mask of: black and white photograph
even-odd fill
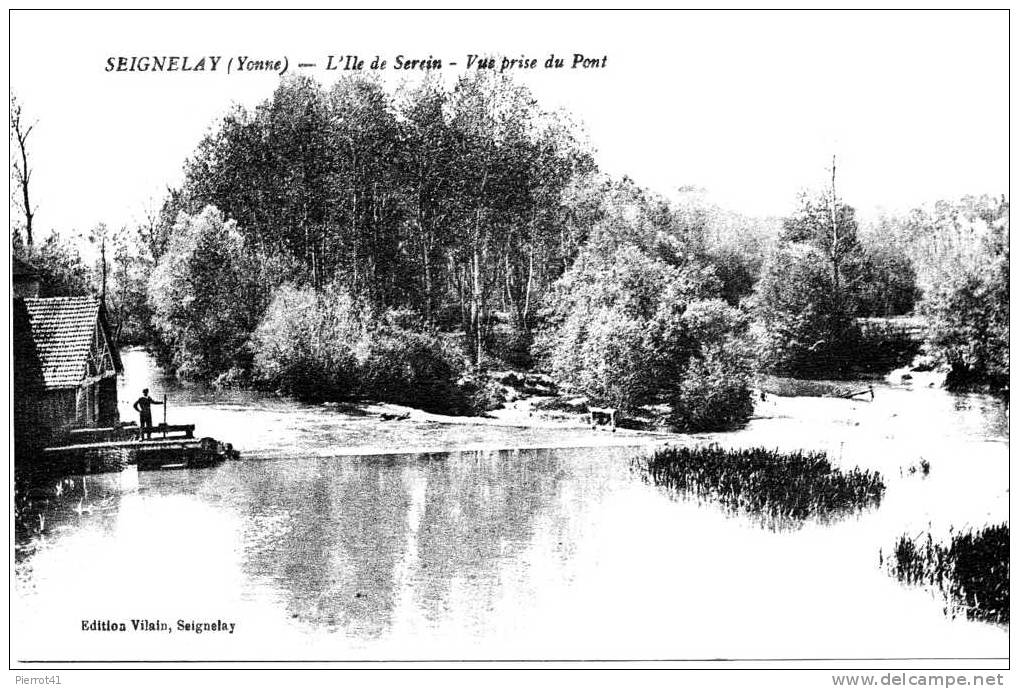
[[[278,668],[666,668],[719,671],[820,670],[783,686],[1005,686],[1010,662],[1009,244],[1010,88],[1009,10],[798,11],[394,10],[49,10],[9,9],[10,671],[11,687],[83,669]]]

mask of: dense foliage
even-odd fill
[[[349,295],[332,285],[319,292],[308,288],[298,288],[288,284],[279,288],[252,338],[255,374],[260,380],[283,393],[310,401],[354,396],[357,390],[355,348],[364,338],[370,314],[357,307]]]
[[[598,174],[579,133],[563,115],[541,111],[527,90],[505,79],[479,75],[445,90],[430,82],[392,96],[370,79],[347,77],[326,90],[307,78],[284,80],[271,98],[252,111],[236,109],[209,133],[187,165],[184,186],[173,192],[140,236],[159,267],[150,285],[155,331],[180,374],[213,377],[244,367],[247,356],[258,381],[310,400],[365,395],[435,408],[460,408],[462,398],[493,399],[483,380],[466,378],[464,356],[478,369],[486,363],[530,362],[534,330],[542,330],[538,346],[566,383],[607,404],[628,408],[650,401],[674,402],[674,423],[686,429],[714,428],[741,422],[751,413],[746,351],[729,346],[746,331],[746,321],[733,307],[750,291],[763,259],[764,235],[752,220],[725,212],[692,195],[675,204],[640,189],[630,180],[612,181]],[[198,276],[183,288],[168,283],[169,277],[213,270],[195,250],[194,218],[212,205],[231,221],[229,232],[213,232],[208,253],[223,263],[224,274],[211,285]],[[216,319],[213,306],[243,299],[242,313]]]
[[[770,253],[755,287],[753,305],[759,341],[759,366],[766,372],[806,378],[841,377],[859,371],[882,372],[909,363],[917,353],[916,344],[894,328],[870,328],[862,334],[856,323],[860,317],[890,317],[911,314],[919,297],[917,274],[906,243],[898,242],[886,232],[887,218],[861,232],[854,209],[838,200],[832,188],[819,196],[803,195],[796,211],[784,220],[778,244]]]
[[[859,285],[861,254],[855,210],[836,199],[833,189],[821,196],[802,195],[796,212],[784,220],[778,244],[768,257],[755,291],[753,302],[759,345],[759,364],[764,371],[797,377],[837,377],[845,374],[852,364],[852,355],[858,335],[854,320],[856,313],[854,293]]]
[[[470,411],[469,386],[462,380],[467,368],[467,359],[460,349],[437,336],[410,331],[378,316],[356,302],[342,287],[330,285],[321,290],[284,284],[278,291],[252,338],[255,376],[259,382],[305,401],[346,400],[364,397],[410,405],[431,411],[460,413]]]
[[[525,89],[497,76],[462,78],[449,92],[430,82],[393,96],[371,78],[343,78],[327,91],[308,78],[285,79],[270,99],[251,111],[239,109],[228,115],[205,139],[187,165],[183,188],[167,202],[192,214],[210,203],[234,220],[251,256],[284,256],[285,273],[266,276],[271,284],[292,281],[318,287],[337,280],[353,295],[378,309],[412,308],[423,327],[458,325],[466,334],[472,359],[483,361],[495,310],[508,314],[518,331],[529,332],[540,295],[576,253],[566,206],[570,188],[594,168],[569,123],[559,115],[542,111]]]
[[[12,253],[31,265],[38,274],[40,285],[39,297],[74,296],[93,292],[89,267],[84,263],[76,247],[54,232],[42,242],[29,247],[22,243],[18,234],[12,235]]]
[[[1008,203],[1003,200],[997,208],[990,207],[978,218],[981,222],[980,232],[972,241],[973,260],[959,262],[947,267],[941,280],[929,287],[922,304],[922,312],[929,318],[930,326],[928,342],[931,353],[949,366],[949,385],[987,384],[996,388],[1008,387],[1009,379],[1009,226]]]
[[[752,412],[749,389],[749,366],[741,340],[746,329],[743,315],[717,297],[720,285],[712,270],[692,260],[677,264],[631,245],[605,252],[587,251],[557,285],[546,314],[547,322],[538,342],[554,378],[588,396],[594,403],[630,410],[642,405],[665,401],[672,406],[672,424],[683,430],[711,430],[743,424]]]
[[[930,206],[915,209],[905,215],[881,217],[870,233],[869,243],[886,255],[907,261],[915,278],[915,290],[919,296],[915,310],[930,322],[926,346],[931,359],[950,368],[949,385],[981,384],[1000,389],[1008,384],[1009,360],[1008,348],[1009,290],[1009,203],[1006,197],[966,196],[955,201],[939,201]],[[899,276],[910,274],[904,270],[895,269]]]
[[[829,261],[813,246],[798,244],[784,244],[769,257],[754,297],[754,313],[758,328],[758,346],[761,367],[767,371],[789,376],[812,378],[843,375],[853,362],[853,351],[858,335],[850,302],[844,290],[839,288]]]
[[[627,409],[668,403],[673,427],[695,431],[737,426],[751,414],[750,380],[759,372],[818,379],[908,364],[917,344],[893,328],[857,328],[858,318],[920,314],[928,320],[927,357],[950,368],[950,383],[1008,385],[1008,201],[974,196],[865,222],[830,189],[804,196],[785,219],[749,218],[718,207],[696,186],[679,187],[670,199],[599,172],[583,133],[565,113],[543,110],[527,89],[500,75],[478,73],[447,86],[430,79],[392,93],[373,77],[344,76],[327,88],[304,76],[283,79],[270,97],[250,110],[238,106],[210,128],[185,165],[183,181],[134,227],[109,230],[101,224],[86,233],[89,261],[57,233],[28,247],[24,222],[11,225],[15,252],[40,270],[44,295],[104,294],[117,341],[151,345],[180,377],[262,384],[308,399],[337,399],[363,394],[445,409],[491,406],[500,395],[483,377],[487,368],[546,366],[561,384],[601,404]]]
[[[916,273],[908,254],[875,243],[864,245],[855,267],[855,274],[851,292],[857,317],[891,317],[911,314],[919,298]]]
[[[150,277],[148,289],[153,325],[161,343],[163,357],[182,378],[210,379],[235,367],[244,367],[249,356],[247,345],[248,337],[257,325],[262,298],[257,281],[257,268],[244,248],[244,240],[238,232],[235,221],[227,221],[217,209],[208,207],[195,217],[181,213],[173,230],[168,250]]]
[[[753,413],[753,403],[750,391],[750,370],[745,361],[731,355],[722,347],[716,346],[709,349],[702,358],[693,358],[669,397],[672,410],[670,421],[677,430],[693,432],[726,430],[743,426]]]

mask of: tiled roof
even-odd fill
[[[24,302],[28,315],[33,339],[45,387],[51,389],[77,386],[84,378],[86,363],[91,347],[91,341],[100,316],[100,301],[94,297],[25,298]]]

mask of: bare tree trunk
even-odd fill
[[[33,221],[35,210],[30,203],[29,187],[31,172],[28,162],[27,153],[27,140],[35,125],[24,126],[22,119],[22,110],[20,104],[11,96],[11,114],[12,124],[19,149],[20,161],[15,162],[15,176],[21,191],[23,211],[25,218],[26,246],[30,249],[33,245]]]
[[[501,292],[502,296],[502,308],[512,310],[514,318],[518,316],[517,301],[514,297],[514,291],[513,287],[514,279],[513,270],[510,255],[510,246],[508,241],[503,248],[503,288]]]
[[[481,266],[484,251],[482,235],[482,220],[484,208],[484,196],[487,185],[488,172],[487,163],[482,178],[477,200],[473,238],[472,265],[472,310],[471,317],[475,348],[475,366],[480,369],[483,362],[483,332],[482,324],[485,318]]]
[[[359,270],[359,254],[358,249],[359,243],[359,239],[357,235],[357,226],[356,217],[358,205],[357,202],[357,193],[352,181],[351,198],[350,227],[350,241],[352,257],[351,260],[351,287],[353,292],[357,292],[357,286]]]
[[[472,336],[470,313],[470,306],[467,294],[467,276],[468,268],[462,264],[458,264],[455,256],[449,256],[449,272],[452,277],[458,298],[460,310],[460,318],[461,324],[467,337],[467,344],[470,345]]]
[[[474,236],[471,268],[472,274],[471,287],[472,291],[471,300],[471,326],[475,342],[475,365],[480,368],[482,356],[482,344],[481,321],[482,316],[481,293],[481,267],[480,244],[480,223],[481,211],[479,207],[476,212],[476,224]]]
[[[533,286],[534,268],[534,246],[532,240],[529,251],[528,275],[526,284],[522,323],[524,330],[528,331],[529,313]]]
[[[101,303],[105,304],[107,292],[107,272],[106,249],[106,238],[104,234],[101,238],[100,252],[101,256]]]
[[[428,242],[421,227],[419,218],[419,229],[421,246],[422,278],[424,309],[425,322],[429,328],[433,326],[433,319],[432,310],[430,254]]]
[[[833,154],[832,165],[832,178],[831,187],[830,210],[832,237],[832,242],[830,258],[833,266],[833,278],[836,291],[840,290],[841,282],[839,248],[839,240],[837,214],[837,202],[835,180],[836,182],[836,158]]]
[[[566,233],[566,226],[564,222],[560,227],[560,258],[562,262],[562,273],[565,274],[568,270],[567,248]]]
[[[419,172],[417,190],[417,224],[419,237],[421,245],[421,254],[423,279],[425,322],[428,328],[434,328],[432,271],[431,264],[432,232],[426,221],[422,203],[423,175]]]

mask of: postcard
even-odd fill
[[[341,667],[414,663],[444,667],[613,666],[830,669],[833,683],[917,684],[915,672],[954,669],[970,684],[994,682],[1009,665],[1009,11],[998,11],[42,11],[10,12],[10,331],[12,414],[10,670],[33,677],[88,667]]]

